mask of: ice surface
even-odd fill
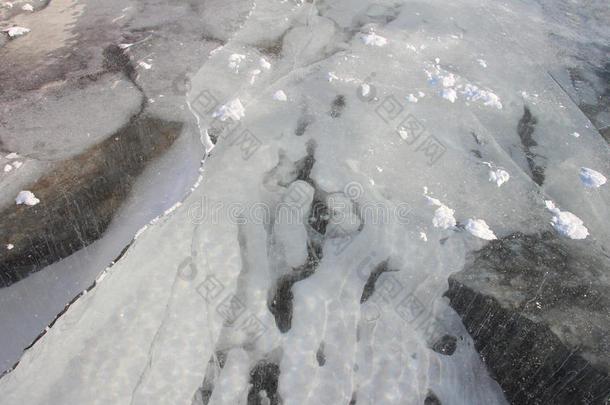
[[[541,14],[535,3],[425,2],[356,1],[308,2],[257,0],[256,7],[244,8],[240,29],[223,43],[192,78],[188,99],[207,152],[199,183],[182,205],[147,227],[93,289],[78,299],[22,358],[18,367],[0,380],[0,389],[6,403],[189,403],[210,388],[212,403],[246,403],[251,388],[252,369],[262,360],[279,367],[275,393],[265,389],[267,396],[279,395],[286,404],[346,404],[355,398],[358,404],[422,403],[430,390],[445,404],[506,404],[499,387],[487,373],[458,317],[442,296],[450,273],[460,270],[468,252],[499,236],[553,229],[570,238],[590,238],[607,248],[607,186],[585,193],[576,173],[584,165],[607,171],[608,146],[547,72],[556,57],[546,48],[547,37]],[[431,349],[444,334],[458,338],[456,352],[450,356]],[[531,138],[517,133],[526,105],[531,111]],[[220,352],[225,360],[211,383],[205,371]],[[223,14],[207,30],[223,36]],[[532,167],[544,167],[542,186],[533,181]],[[281,104],[269,96],[280,89],[291,97]],[[583,134],[580,138],[558,136],[574,129]]]

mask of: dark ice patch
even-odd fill
[[[538,120],[532,115],[528,107],[524,106],[524,112],[517,126],[517,132],[520,138],[522,146],[523,146],[527,162],[530,169],[532,180],[540,186],[544,183],[545,178],[543,166],[539,166],[536,161],[539,156],[531,150],[531,148],[537,146],[537,142],[533,138],[533,134]]]
[[[338,95],[333,101],[331,104],[331,108],[329,113],[332,118],[339,118],[342,114],[346,105],[345,96],[341,95]]]
[[[447,355],[451,355],[455,352],[457,345],[457,337],[450,335],[444,335],[436,341],[432,346],[431,349],[440,354]]]
[[[250,372],[250,381],[251,387],[248,393],[247,402],[248,405],[263,405],[261,394],[264,390],[271,405],[278,405],[282,403],[278,391],[278,381],[280,373],[280,368],[277,364],[263,360],[260,360]]]

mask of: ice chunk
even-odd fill
[[[259,60],[259,64],[262,68],[267,69],[267,70],[271,68],[271,64],[264,58],[262,56]]]
[[[20,168],[23,164],[24,163],[20,161],[16,161],[12,163],[12,166],[16,169]]]
[[[153,66],[143,61],[141,61],[140,63],[139,61],[139,66],[140,66],[145,69],[148,70],[150,70],[152,67]]]
[[[22,10],[30,12],[33,12],[34,10],[33,6],[32,5],[28,3],[29,4],[26,4],[22,6]]]
[[[10,38],[11,37],[12,38],[24,35],[30,32],[31,30],[27,28],[18,26],[16,26],[4,30],[4,32],[7,32]]]
[[[386,45],[387,43],[387,39],[373,32],[374,33],[366,34],[361,34],[362,39],[366,45],[375,46],[381,47]]]
[[[283,90],[277,90],[273,95],[272,97],[274,100],[281,101],[287,101],[287,97]]]
[[[36,205],[40,202],[31,191],[23,190],[25,191],[20,191],[15,200],[17,205],[21,204],[24,204],[30,206]]]
[[[228,63],[229,68],[230,68],[236,72],[240,71],[239,70],[239,67],[242,61],[245,60],[246,56],[242,54],[232,54],[229,58],[229,65]]]
[[[370,87],[368,84],[364,83],[362,83],[360,87],[361,89],[361,95],[365,97],[370,93]]]
[[[13,152],[5,156],[6,159],[14,159],[19,158],[19,155],[17,153]]]
[[[409,94],[406,98],[409,102],[416,103],[418,102],[418,98],[411,93],[412,94]]]
[[[448,229],[452,228],[456,225],[456,221],[454,217],[454,210],[450,208],[445,205],[439,200],[435,198],[431,197],[427,195],[427,186],[424,189],[424,197],[426,201],[429,205],[434,205],[440,207],[436,209],[432,222],[434,226],[443,229]]]
[[[582,220],[572,213],[568,211],[562,211],[554,205],[553,201],[547,200],[545,202],[546,206],[554,215],[551,224],[557,232],[572,239],[585,239],[589,234],[588,230],[584,225]]]
[[[576,138],[580,137],[580,134],[577,132],[573,132],[572,135],[573,136]]]
[[[454,217],[454,210],[442,204],[435,212],[434,217],[432,222],[434,226],[443,229],[448,229],[452,228],[456,225],[456,221]]]
[[[239,120],[245,116],[245,110],[239,98],[236,98],[221,106],[213,113],[213,117],[220,119],[221,121],[225,121],[229,118],[235,120]]]
[[[502,169],[494,169],[496,170],[491,170],[489,173],[489,181],[494,182],[496,183],[498,187],[499,187],[510,179],[510,176],[508,172]]]
[[[478,62],[482,67],[487,68],[487,62],[483,59],[477,59]]]
[[[455,86],[456,82],[455,76],[451,73],[448,75],[443,77],[442,82],[443,86],[446,87],[450,87]]]
[[[582,167],[580,171],[580,177],[584,184],[589,187],[595,187],[595,188],[599,187],[607,182],[607,178],[602,174],[592,169],[588,168]]]
[[[482,239],[489,240],[493,240],[497,238],[493,232],[489,227],[485,221],[480,219],[468,219],[464,224],[466,230],[475,236]]]
[[[457,98],[457,94],[455,90],[451,88],[447,88],[440,91],[440,96],[454,104]]]
[[[4,172],[10,172],[13,168],[10,164],[6,164],[4,167]]]

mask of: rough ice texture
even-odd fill
[[[0,219],[0,228],[16,247],[10,252],[0,251],[0,286],[7,286],[38,270],[44,266],[66,257],[96,240],[108,227],[113,216],[129,193],[137,177],[151,160],[166,151],[179,136],[182,130],[182,124],[140,117],[109,136],[107,140],[70,160],[59,162],[51,167],[46,175],[28,186],[29,191],[24,191],[17,197],[17,203],[37,203],[32,209],[17,205],[12,205],[3,210]],[[54,244],[47,243],[53,237]],[[57,199],[58,191],[62,197]]]
[[[550,403],[602,403],[607,397],[607,383],[610,361],[606,331],[610,325],[610,282],[607,272],[610,262],[604,252],[593,244],[563,238],[549,231],[544,233],[527,235],[518,233],[493,241],[487,246],[469,255],[463,270],[451,276],[447,295],[451,301],[451,305],[462,317],[467,328],[474,338],[476,346],[498,380],[511,403],[545,404]]]

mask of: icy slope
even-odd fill
[[[522,29],[524,20],[534,22],[540,17],[532,4],[505,5],[464,1],[413,3],[346,1],[308,3],[270,0],[254,2],[245,25],[192,77],[188,102],[198,118],[204,145],[216,144],[204,164],[201,182],[181,206],[142,232],[124,256],[95,288],[78,300],[23,357],[18,367],[0,381],[5,403],[267,403],[420,404],[433,396],[448,404],[505,404],[500,387],[489,377],[459,319],[442,297],[449,274],[461,269],[466,253],[508,233],[553,230],[546,200],[579,218],[595,242],[607,247],[607,187],[585,188],[578,174],[584,165],[607,175],[608,146],[546,72],[543,25]],[[489,174],[498,170],[509,173],[501,187]],[[275,97],[281,89],[287,100]]]

